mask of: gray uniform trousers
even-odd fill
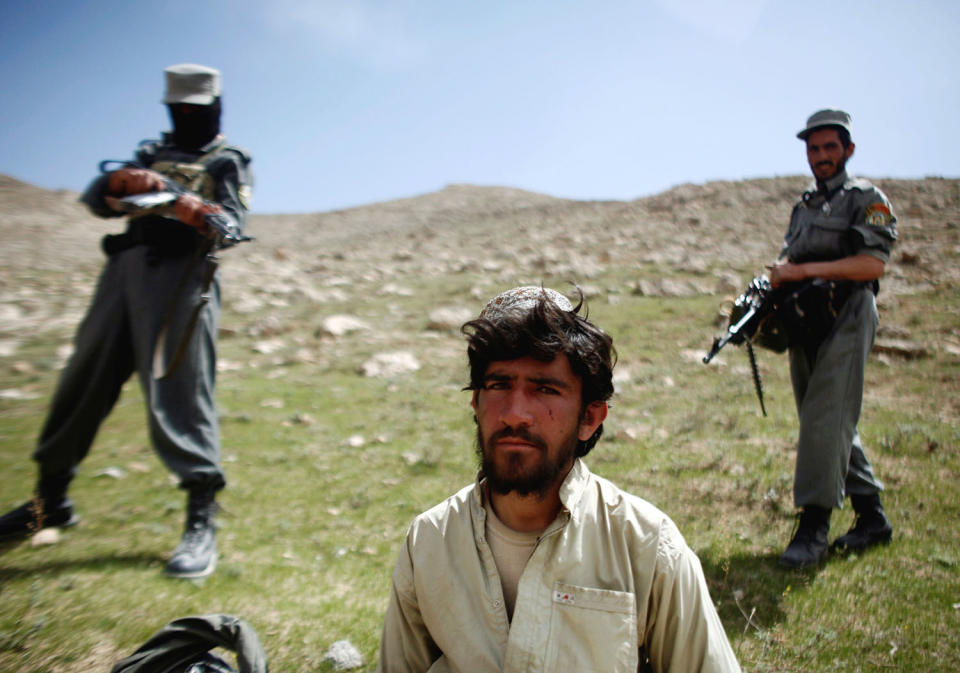
[[[873,292],[865,287],[853,292],[842,307],[830,333],[819,345],[791,347],[789,355],[791,376],[800,424],[793,498],[797,507],[814,505],[829,509],[841,508],[845,495],[871,495],[883,489],[883,485],[875,476],[865,455],[857,429],[862,403],[865,364],[871,349],[879,319]]]
[[[75,350],[62,373],[34,455],[43,475],[72,475],[88,452],[100,425],[118,400],[123,384],[136,370],[147,405],[149,432],[155,451],[184,487],[200,486],[220,489],[225,482],[219,459],[219,428],[214,398],[216,360],[215,341],[220,309],[219,279],[215,275],[208,291],[210,298],[199,317],[187,351],[171,376],[157,381],[152,372],[154,347],[177,288],[185,274],[189,274],[174,307],[166,341],[166,355],[170,359],[200,297],[207,260],[191,252],[171,257],[158,257],[141,244],[111,256],[100,275],[94,297],[75,337]]]

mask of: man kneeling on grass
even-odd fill
[[[503,293],[487,304],[478,318],[465,324],[481,472],[476,482],[414,519],[396,563],[384,627],[378,671],[395,672],[521,673],[566,671],[633,672],[647,666],[656,671],[740,671],[708,591],[700,564],[671,520],[654,506],[590,472],[582,459],[598,441],[613,391],[612,372],[615,356],[611,338],[588,320],[560,292],[536,287],[521,287]]]

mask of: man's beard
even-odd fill
[[[484,477],[492,491],[504,495],[512,491],[521,496],[534,494],[541,499],[545,498],[572,461],[579,439],[575,428],[563,441],[556,461],[551,461],[545,441],[524,428],[504,428],[493,433],[490,437],[485,439],[478,424],[476,439],[476,450]],[[492,456],[492,450],[498,440],[513,437],[531,443],[539,449],[542,458],[534,467],[524,468],[523,463],[524,457],[515,454],[508,456],[506,466],[501,470]],[[485,450],[485,445],[492,449]]]
[[[828,166],[832,167],[834,170],[829,176],[822,178],[817,175],[815,170],[815,178],[819,181],[829,180],[841,174],[845,169],[845,159],[842,159],[835,163],[831,161],[824,161],[815,165],[815,169]]]

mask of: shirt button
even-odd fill
[[[500,608],[502,604],[502,602],[498,599],[494,599],[492,603],[494,608]]]

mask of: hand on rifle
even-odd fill
[[[192,194],[184,194],[179,197],[174,205],[174,214],[176,218],[203,233],[208,233],[209,228],[204,219],[205,215],[222,212],[222,208],[215,204],[207,202]]]
[[[156,172],[148,169],[128,167],[124,167],[110,173],[108,189],[111,194],[123,196],[128,195],[160,191],[164,190],[165,182],[163,176]]]
[[[807,277],[801,265],[783,261],[775,263],[777,264],[765,266],[769,273],[770,284],[772,288],[776,288],[784,284],[803,280]]]

